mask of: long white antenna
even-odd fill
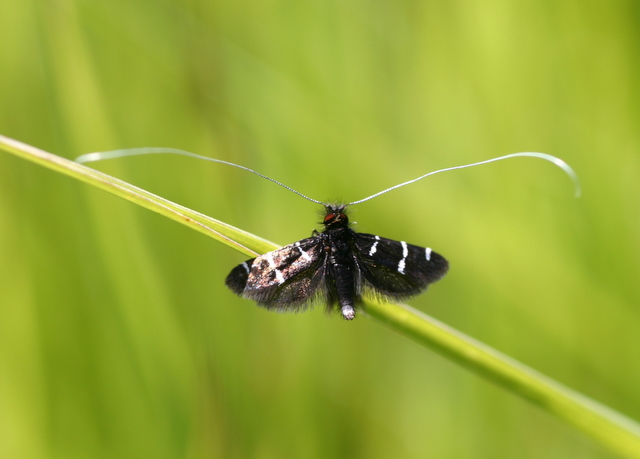
[[[229,162],[199,155],[187,151],[170,148],[164,148],[149,147],[145,148],[138,148],[100,152],[88,153],[75,158],[75,162],[82,163],[137,155],[154,154],[173,154],[182,155],[214,162],[224,164],[242,169],[248,171],[285,188],[294,193],[306,199],[315,203],[324,205],[323,202],[313,199],[282,183],[276,180],[244,166]]]
[[[325,205],[322,201],[313,199],[278,181],[249,168],[233,163],[199,155],[182,150],[169,148],[158,148],[151,147],[147,148],[139,148],[91,153],[79,156],[75,161],[79,163],[83,163],[129,156],[149,154],[176,154],[205,160],[228,165],[248,171],[274,183],[310,201],[318,204]],[[520,152],[494,158],[470,164],[445,168],[428,173],[416,178],[391,187],[359,200],[351,202],[345,205],[355,205],[369,200],[396,189],[418,181],[429,176],[448,171],[471,167],[516,157],[530,157],[539,158],[551,162],[562,169],[573,181],[575,188],[575,196],[579,197],[581,193],[580,184],[577,175],[571,167],[564,161],[554,156],[548,154],[536,152]]]
[[[579,197],[581,193],[580,184],[577,175],[569,165],[564,161],[558,158],[548,154],[535,152],[520,152],[465,165],[451,167],[434,171],[413,179],[394,186],[357,201],[346,204],[349,205],[355,205],[369,200],[393,190],[418,181],[429,176],[448,171],[476,166],[515,157],[531,157],[540,158],[551,162],[562,169],[573,180],[575,188],[575,196]]]

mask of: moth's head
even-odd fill
[[[326,229],[336,228],[343,227],[348,227],[349,221],[346,210],[346,205],[340,204],[325,204],[325,214],[322,222]]]

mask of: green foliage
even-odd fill
[[[71,158],[86,152],[143,146],[175,147],[248,165],[319,199],[354,200],[427,171],[523,150],[548,152],[562,157],[580,173],[585,197],[575,202],[565,179],[545,165],[508,163],[438,176],[357,207],[360,229],[433,247],[452,261],[450,275],[413,303],[430,314],[631,417],[639,419],[640,345],[637,276],[640,257],[638,209],[637,14],[632,4],[509,2],[285,2],[36,2],[30,0],[0,5],[1,133]],[[232,296],[221,284],[226,272],[243,257],[163,218],[9,155],[0,155],[0,455],[8,457],[564,457],[615,458],[531,406],[364,319],[348,324],[317,311],[295,317],[268,313]],[[152,192],[284,244],[308,235],[315,219],[308,203],[248,174],[185,158],[129,158],[100,168]]]

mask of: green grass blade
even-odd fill
[[[261,238],[153,194],[121,180],[72,161],[4,136],[0,135],[0,147],[6,151],[104,190],[186,225],[193,229],[209,236],[245,254],[252,256],[277,248],[277,245]]]
[[[566,387],[530,368],[408,306],[387,303],[367,302],[365,306],[366,315],[378,320],[402,335],[442,354],[500,386],[534,403],[595,439],[612,451],[631,458],[640,458],[640,426],[637,422]],[[188,226],[250,256],[277,248],[275,244],[162,198],[108,175],[0,135],[0,148],[6,151],[114,194]]]
[[[367,301],[366,312],[402,335],[440,353],[489,380],[552,413],[625,457],[640,458],[640,424],[603,405],[580,394],[544,375],[474,339],[408,306]]]

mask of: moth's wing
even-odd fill
[[[255,301],[261,306],[270,309],[285,311],[296,311],[303,310],[315,301],[320,300],[326,296],[326,291],[324,279],[326,254],[323,248],[321,236],[315,236],[294,243],[247,261],[234,268],[226,278],[226,285],[237,294],[245,298]]]
[[[394,299],[401,299],[416,295],[426,289],[428,285],[438,280],[445,275],[448,269],[448,263],[445,258],[430,249],[417,246],[365,233],[356,233],[352,247],[356,263],[359,269],[361,288],[375,294]]]

